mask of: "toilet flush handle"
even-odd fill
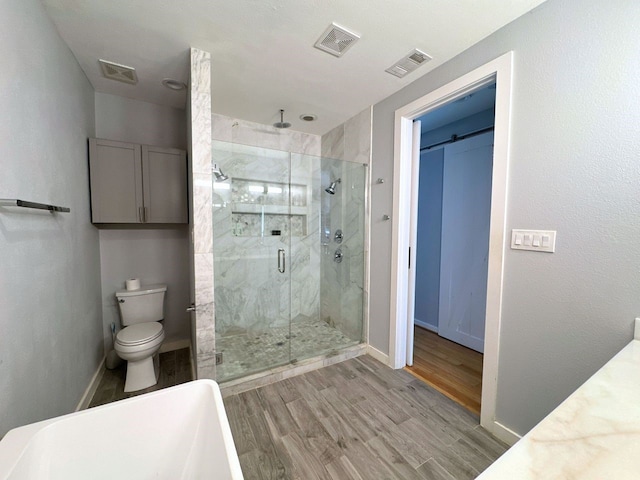
[[[118,299],[119,304],[120,303],[124,303],[125,301],[125,300],[121,298],[122,299]]]
[[[188,312],[195,312],[196,310],[195,304],[192,303],[186,310]]]

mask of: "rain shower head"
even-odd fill
[[[223,173],[221,169],[216,166],[211,170],[215,177],[215,181],[222,182],[228,179],[229,177]]]
[[[287,122],[284,122],[283,116],[284,114],[284,110],[280,108],[280,115],[281,119],[280,122],[277,122],[272,125],[275,127],[281,129],[285,129],[291,127],[291,123]]]
[[[332,195],[334,195],[336,186],[339,183],[341,183],[341,178],[338,178],[338,179],[332,182],[331,182],[330,186],[325,189],[326,192]]]

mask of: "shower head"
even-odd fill
[[[223,173],[221,169],[216,166],[212,169],[212,172],[215,176],[215,180],[219,182],[222,182],[228,179],[229,177]]]
[[[221,171],[219,172],[214,172],[216,179],[216,181],[222,182],[228,179],[228,176],[223,173]]]
[[[326,192],[332,195],[334,195],[336,186],[339,183],[341,183],[341,178],[338,178],[338,179],[332,182],[331,182],[330,186],[325,189]]]
[[[280,115],[281,119],[280,122],[277,122],[272,125],[275,127],[281,129],[285,129],[291,127],[291,123],[287,122],[284,122],[283,115],[285,110],[281,109],[280,110]]]

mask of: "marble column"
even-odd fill
[[[212,196],[212,178],[211,163],[212,141],[211,108],[211,54],[193,47],[190,52],[190,65],[189,104],[191,119],[191,183],[193,190],[193,210],[192,214],[193,242],[193,259],[195,282],[195,342],[196,374],[199,379],[205,378],[216,379],[215,352],[215,312],[213,282],[213,247],[211,202]]]

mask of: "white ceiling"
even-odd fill
[[[293,124],[293,129],[321,135],[371,105],[380,101],[536,6],[545,0],[154,0],[42,0],[61,35],[76,57],[96,91],[182,108],[185,104],[185,93],[171,91],[161,85],[162,78],[173,78],[187,83],[188,77],[188,48],[194,46],[212,53],[212,109],[216,113],[251,121],[269,124],[279,120],[279,108],[286,109],[285,120]],[[339,59],[312,46],[332,21],[360,35],[360,40]],[[414,48],[419,48],[434,58],[401,80],[384,71]],[[100,58],[136,68],[140,83],[134,86],[104,79],[97,63]],[[309,123],[297,118],[304,113],[315,113],[319,120]]]

